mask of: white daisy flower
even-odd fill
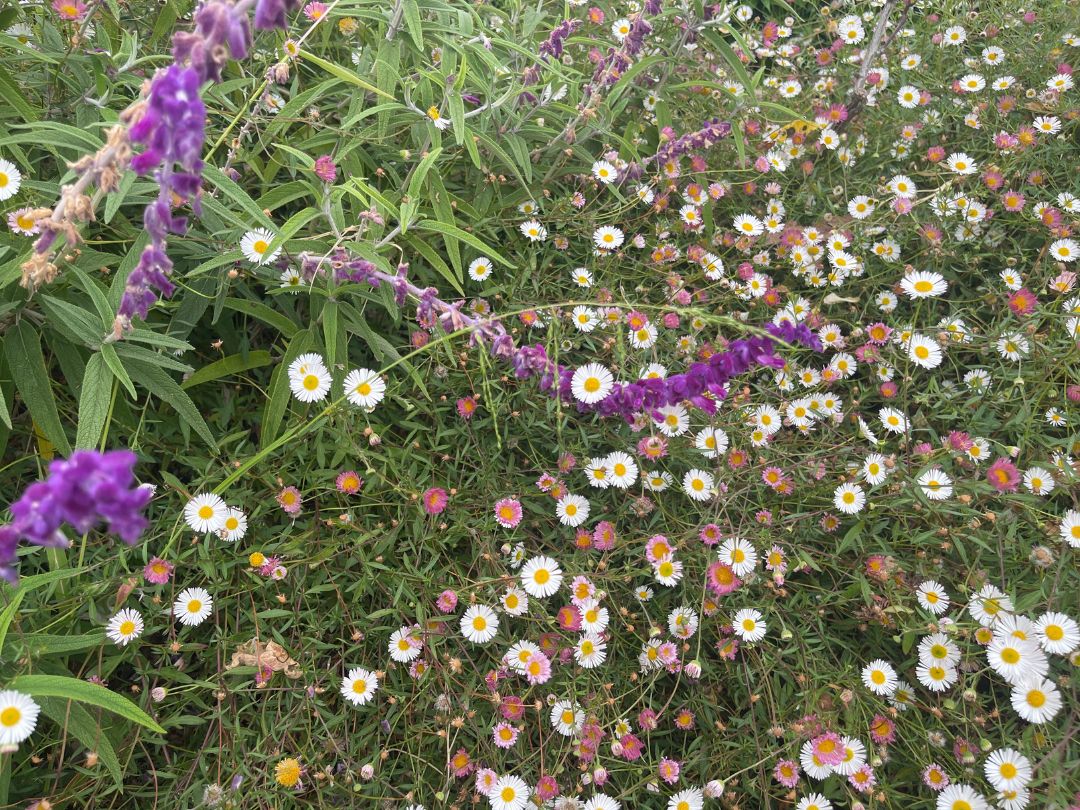
[[[211,493],[205,493],[194,496],[185,506],[184,513],[185,521],[194,532],[220,532],[224,527],[228,512],[228,508],[225,503],[218,495]]]
[[[0,746],[13,746],[17,745],[29,737],[35,729],[40,707],[32,698],[20,692],[12,690],[5,690],[0,693]]]
[[[761,612],[755,609],[749,608],[738,611],[734,616],[732,622],[732,629],[744,642],[759,642],[766,634],[767,626],[763,619]]]
[[[274,233],[264,228],[260,228],[247,232],[241,240],[240,247],[246,259],[259,266],[273,261],[279,256],[281,248],[279,247],[271,251],[270,246],[276,237]]]
[[[202,588],[196,587],[183,590],[176,599],[173,606],[173,614],[182,624],[190,626],[197,626],[210,616],[212,609],[213,601],[209,592]]]
[[[306,368],[305,373],[290,374],[289,381],[292,394],[300,401],[306,403],[318,402],[326,398],[330,390],[332,379],[330,373],[325,367],[312,365]]]
[[[357,706],[362,706],[369,702],[379,687],[378,677],[375,673],[363,668],[358,667],[352,669],[343,677],[340,691],[345,700]]]
[[[21,187],[22,176],[16,165],[5,159],[0,159],[0,201],[6,201],[15,195]]]
[[[226,515],[224,521],[220,534],[223,539],[230,542],[234,542],[243,538],[247,532],[248,523],[246,514],[241,510],[231,507],[227,507]]]
[[[548,556],[539,556],[526,561],[519,573],[524,590],[531,596],[537,598],[546,598],[555,594],[560,588],[563,578],[563,574],[557,562]]]
[[[460,621],[460,628],[463,636],[469,641],[475,644],[485,644],[492,640],[498,632],[499,620],[494,610],[487,605],[477,604],[467,608]]]
[[[468,267],[468,274],[471,279],[478,282],[487,280],[493,272],[493,266],[491,260],[486,257],[478,257],[471,262]]]
[[[348,400],[351,404],[369,411],[381,402],[385,395],[386,384],[376,371],[364,368],[351,370],[344,380],[344,388]]]
[[[589,501],[580,495],[568,494],[558,500],[556,507],[556,513],[561,523],[566,526],[577,527],[586,521],[589,515],[590,507]]]
[[[111,618],[106,627],[106,636],[119,646],[124,646],[141,635],[144,628],[144,622],[138,611],[131,609],[123,609]]]
[[[614,385],[614,378],[610,371],[600,364],[590,363],[575,370],[571,382],[571,389],[574,396],[577,400],[586,404],[591,404],[601,401],[609,395]]]

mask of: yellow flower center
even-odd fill
[[[135,632],[136,626],[134,622],[129,620],[120,623],[119,630],[120,635],[125,636],[131,635]]]
[[[0,711],[0,723],[5,727],[12,727],[16,725],[22,720],[22,712],[16,706],[10,706]]]
[[[364,694],[367,689],[367,684],[365,680],[359,678],[353,681],[352,689],[355,694]]]
[[[264,240],[260,239],[253,242],[252,248],[255,252],[261,255],[265,253],[269,249],[269,244]]]
[[[313,374],[307,374],[303,380],[303,387],[310,392],[316,390],[319,386],[320,381],[318,376]]]
[[[202,602],[197,599],[190,599],[187,605],[188,612],[193,614],[197,613],[201,610],[202,606]]]
[[[203,520],[207,520],[213,517],[214,511],[212,507],[208,505],[204,505],[199,508],[197,515]]]

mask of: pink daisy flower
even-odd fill
[[[517,739],[519,734],[518,729],[511,725],[505,722],[499,722],[493,729],[493,740],[496,746],[500,748],[507,749],[513,746]]]
[[[442,513],[446,508],[448,503],[449,497],[445,489],[437,487],[431,487],[422,494],[423,507],[426,513],[430,515],[437,515]]]
[[[800,777],[800,770],[799,766],[795,761],[785,759],[777,762],[774,771],[774,778],[782,785],[788,788],[793,788],[798,784]]]
[[[336,478],[335,485],[338,491],[345,494],[355,494],[359,492],[363,485],[364,481],[355,471],[350,470],[341,472]]]
[[[505,498],[497,501],[494,507],[495,518],[498,524],[505,528],[514,529],[519,525],[522,519],[522,508],[520,502],[513,498]]]
[[[1013,492],[1017,490],[1020,479],[1019,471],[1014,463],[1003,457],[994,461],[987,470],[987,481],[997,492]]]
[[[458,599],[457,595],[453,590],[447,589],[442,592],[436,600],[436,606],[439,611],[445,614],[448,614],[454,611],[458,603]]]
[[[159,585],[168,583],[172,575],[174,568],[172,564],[159,557],[154,557],[146,565],[143,572],[144,579],[151,584]]]
[[[299,513],[301,509],[302,499],[302,493],[294,486],[289,486],[281,490],[277,496],[277,501],[282,508],[287,514],[294,515]]]

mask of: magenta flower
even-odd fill
[[[673,784],[678,781],[681,769],[681,764],[677,761],[666,757],[661,759],[658,770],[660,778],[668,784]]]
[[[436,601],[436,606],[441,613],[448,614],[454,611],[458,603],[458,596],[453,590],[447,589],[440,594]]]
[[[332,183],[336,180],[337,174],[337,168],[332,158],[328,155],[323,155],[316,159],[314,163],[314,172],[318,178],[327,183]]]
[[[364,481],[355,471],[350,470],[341,472],[336,478],[335,485],[338,491],[344,494],[355,494],[359,492],[363,485]]]
[[[843,761],[845,753],[845,747],[839,735],[833,732],[827,732],[812,739],[811,743],[813,753],[822,764],[830,766],[838,765]]]
[[[422,496],[423,506],[426,513],[430,515],[437,515],[442,513],[447,508],[449,497],[445,489],[437,487],[432,487],[425,491]]]
[[[146,565],[143,572],[144,579],[151,584],[159,585],[168,583],[171,577],[174,567],[172,564],[159,557],[154,557]]]
[[[774,771],[774,778],[782,785],[788,788],[793,788],[798,784],[800,776],[800,770],[799,766],[795,761],[785,759],[777,762]]]
[[[294,486],[289,486],[281,490],[277,496],[277,501],[284,511],[290,515],[295,515],[300,512],[302,503],[302,493]]]
[[[82,21],[86,14],[87,6],[80,0],[53,0],[52,7],[57,13],[61,19],[72,21]]]
[[[519,525],[522,519],[522,508],[520,502],[513,498],[505,498],[497,501],[494,507],[495,518],[499,525],[505,528],[514,529]]]
[[[461,418],[467,421],[471,419],[475,414],[479,404],[474,396],[468,396],[463,398],[458,399],[456,403],[456,408],[457,412]]]
[[[987,470],[987,480],[993,488],[999,492],[1013,492],[1017,490],[1020,479],[1019,471],[1013,463],[1006,458],[1002,457],[994,461]]]

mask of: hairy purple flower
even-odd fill
[[[264,30],[285,29],[287,25],[287,14],[295,9],[298,4],[297,0],[258,0],[255,12],[255,29]]]
[[[55,460],[50,464],[48,478],[30,485],[11,507],[12,523],[0,528],[0,576],[14,583],[16,576],[13,564],[17,543],[21,538],[40,546],[67,546],[69,542],[60,529],[66,523],[79,533],[85,533],[104,521],[109,532],[119,535],[127,544],[135,544],[148,524],[142,512],[152,495],[152,488],[135,485],[133,470],[137,455],[125,449],[103,453],[81,449],[66,460]]]
[[[188,65],[198,72],[200,81],[211,79],[216,82],[221,82],[221,72],[229,58],[242,59],[247,55],[252,43],[249,21],[246,8],[238,10],[234,4],[220,0],[212,0],[199,7],[194,16],[195,31],[175,33],[173,37],[173,56],[177,65]]]
[[[158,295],[169,297],[175,288],[169,279],[173,265],[165,250],[168,233],[182,234],[186,232],[187,219],[172,215],[173,197],[191,200],[193,211],[200,212],[201,177],[206,111],[199,94],[200,79],[198,69],[174,65],[156,74],[152,81],[146,111],[130,131],[132,141],[147,144],[147,149],[132,159],[131,167],[141,175],[153,171],[159,187],[159,197],[144,210],[144,226],[151,239],[128,278],[118,312],[117,331],[128,328],[134,315],[144,319]]]

